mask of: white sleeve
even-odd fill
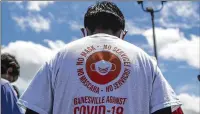
[[[157,68],[153,74],[154,74],[154,79],[152,81],[152,88],[150,104],[151,113],[155,112],[156,111],[167,107],[171,107],[172,111],[178,108],[181,104],[175,93],[172,88],[164,77],[159,68],[156,66]]]
[[[57,64],[52,62],[47,62],[41,67],[27,89],[19,100],[19,104],[23,105],[28,108],[40,114],[49,114],[52,112],[53,100],[53,87],[54,87],[52,82],[54,82],[52,76],[53,78],[54,73],[53,72],[53,68],[55,66],[51,64]]]

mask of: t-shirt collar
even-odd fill
[[[88,37],[94,38],[99,37],[107,37],[111,38],[118,39],[118,37],[104,33],[97,33]]]

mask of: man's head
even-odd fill
[[[123,15],[119,8],[113,3],[106,1],[101,1],[103,2],[98,2],[94,5],[89,7],[85,15],[84,20],[84,27],[86,28],[88,36],[96,33],[106,33],[120,37],[121,31],[122,33],[125,27],[125,20]]]
[[[19,72],[20,68],[20,67],[16,59],[13,55],[7,53],[3,53],[2,55],[1,53],[1,77],[11,82],[14,82],[18,79],[20,71]]]

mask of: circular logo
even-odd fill
[[[99,51],[101,52],[96,52],[89,56],[86,62],[86,71],[88,75],[89,78],[94,82],[101,85],[106,84],[112,81],[117,78],[120,73],[121,69],[121,62],[119,58],[114,54],[110,52],[104,51]]]

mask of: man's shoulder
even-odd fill
[[[3,108],[2,113],[5,114],[21,114],[20,110],[17,104],[16,105],[17,100],[16,95],[15,97],[14,90],[13,91],[12,87],[9,82],[4,79],[1,79],[1,101],[3,105],[2,106],[2,110]]]
[[[4,85],[9,84],[9,81],[5,80],[6,79],[1,78],[1,86]]]
[[[12,92],[13,90],[10,84],[7,80],[3,79],[1,79],[1,94],[13,93]]]
[[[121,42],[118,44],[121,44],[119,45],[125,48],[130,51],[131,51],[131,53],[137,54],[135,53],[144,55],[148,54],[141,48],[136,45],[131,43],[127,41],[122,40],[122,41],[119,40],[118,42]]]
[[[11,85],[9,81],[6,80],[1,78],[1,88],[5,88],[5,90],[11,92],[9,91],[14,91],[14,89],[12,85]]]
[[[80,38],[75,40],[68,43],[59,50],[59,53],[66,54],[66,53],[81,49],[82,48],[85,46],[86,46],[92,43],[93,41],[93,40],[89,38],[89,36],[85,37],[80,37]]]
[[[63,48],[63,49],[70,48],[74,46],[80,45],[84,45],[82,44],[88,39],[84,38],[79,38],[77,39],[72,41],[66,44]]]
[[[98,35],[93,35],[80,38],[65,45],[60,51],[60,53],[65,53],[71,51],[78,50],[84,46],[88,46],[87,45],[99,42],[99,43],[109,43],[113,44],[113,43],[118,45],[118,46],[126,49],[127,51],[131,52],[130,54],[134,53],[134,54],[138,55],[137,54],[147,55],[148,57],[148,54],[141,48],[133,44],[118,38],[117,37],[105,34],[96,34]],[[101,38],[96,38],[98,37],[104,37],[106,38],[106,40],[103,40],[103,42]],[[105,37],[112,37],[113,38],[108,38]],[[108,42],[107,41],[107,38],[108,39],[108,41]],[[113,42],[110,42],[111,41]]]
[[[127,52],[131,52],[128,54],[133,54],[137,56],[139,60],[140,59],[147,61],[155,61],[154,57],[151,56],[141,48],[136,45],[133,44],[126,41],[125,41],[122,43],[120,44],[122,45],[129,51]]]

